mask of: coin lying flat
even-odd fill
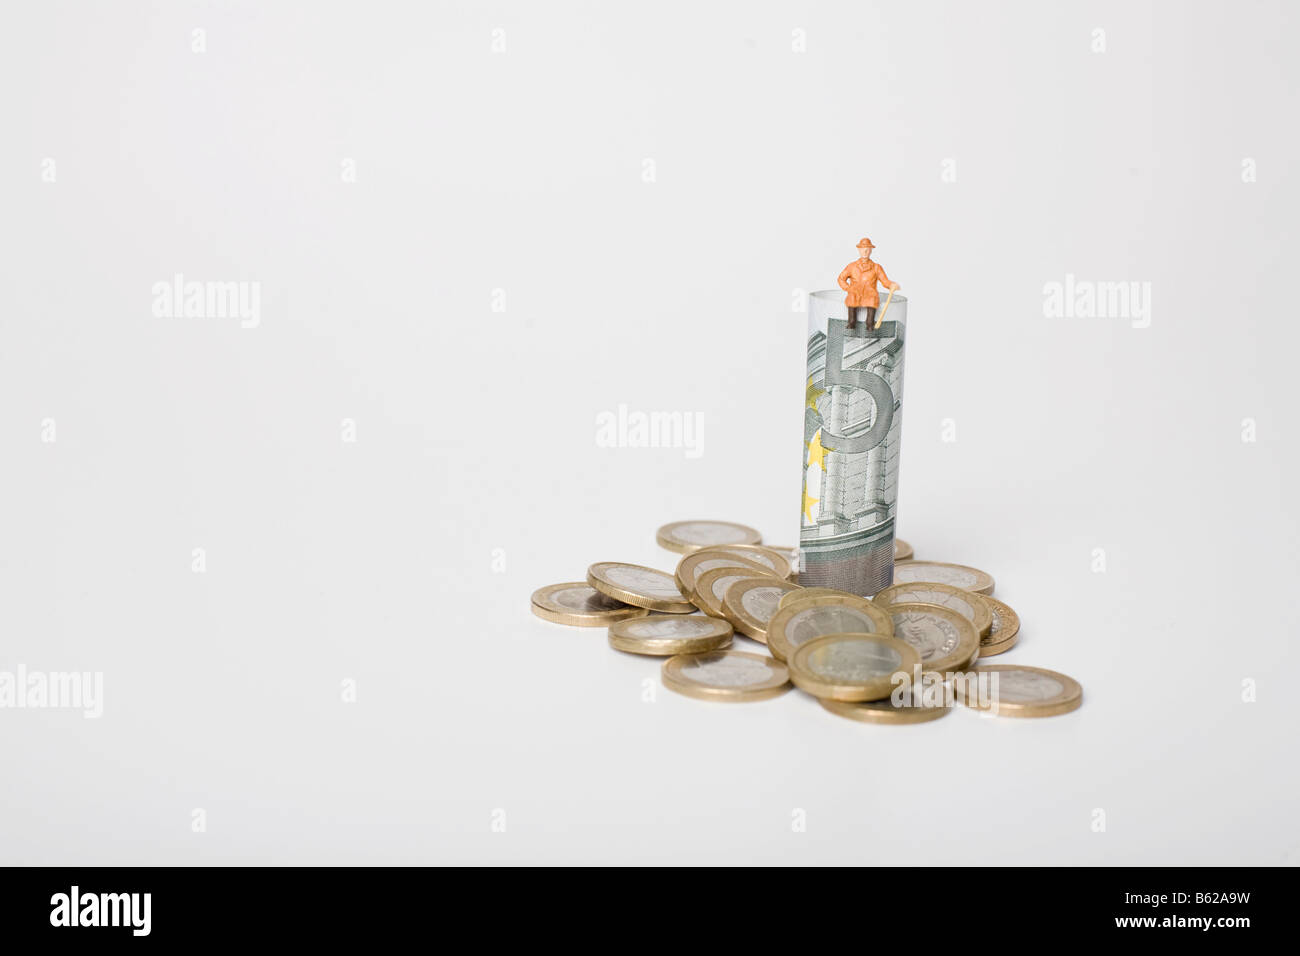
[[[540,588],[531,595],[532,610],[535,615],[551,622],[575,626],[607,626],[622,620],[643,617],[649,613],[646,609],[628,605],[597,591],[585,582],[568,582]]]
[[[893,625],[891,615],[865,598],[854,598],[848,601],[838,596],[812,596],[781,607],[768,623],[766,631],[768,649],[774,658],[784,661],[788,659],[796,647],[817,637],[840,633],[872,633],[893,636]],[[810,588],[803,592],[819,590]]]
[[[919,704],[894,704],[889,696],[883,700],[857,703],[823,699],[819,701],[825,709],[840,716],[868,723],[901,725],[926,722],[941,718],[951,711],[950,707],[940,705],[930,706]]]
[[[982,637],[990,632],[992,621],[992,611],[983,596],[957,587],[936,583],[922,582],[896,584],[881,591],[873,599],[876,604],[883,606],[899,603],[924,603],[947,607],[963,615],[975,625],[978,635]]]
[[[920,663],[920,656],[911,646],[896,638],[881,635],[845,633],[817,637],[797,647],[788,662],[791,680],[797,687],[819,698],[854,702],[884,699],[888,697],[899,679],[909,680]]]
[[[746,579],[732,583],[725,591],[722,606],[723,614],[733,625],[737,631],[755,640],[765,643],[768,623],[777,610],[780,598],[788,592],[800,590],[799,586],[773,577]]]
[[[989,605],[993,618],[990,634],[981,639],[980,656],[984,658],[1005,652],[1016,644],[1020,628],[1020,620],[1017,613],[1006,603],[985,595],[984,600]]]
[[[913,547],[907,542],[901,539],[895,538],[894,543],[894,559],[896,562],[911,559],[914,554]]]
[[[695,590],[692,596],[695,606],[706,614],[715,617],[726,619],[723,603],[727,590],[731,585],[741,580],[754,579],[768,581],[781,580],[769,574],[761,574],[755,571],[723,567],[704,572],[697,577]]]
[[[656,536],[657,543],[668,550],[685,553],[716,545],[741,544],[759,544],[762,536],[753,528],[730,522],[702,520],[671,522],[658,529]]]
[[[727,554],[764,565],[779,577],[788,578],[793,572],[794,564],[790,553],[763,545],[723,545],[709,547],[707,550],[713,553]]]
[[[610,626],[608,637],[610,645],[619,651],[652,656],[671,656],[681,654],[693,654],[728,647],[732,641],[733,629],[730,622],[700,615],[677,615],[665,616],[655,615],[643,618],[620,621]]]
[[[993,714],[1012,717],[1042,717],[1067,713],[1081,706],[1082,689],[1078,682],[1063,674],[1046,669],[1019,665],[985,665],[969,671],[954,681],[954,691],[957,699],[967,706]],[[996,684],[992,679],[996,674]]]
[[[866,599],[859,595],[837,589],[825,587],[807,587],[792,591],[783,596],[778,606],[783,608],[797,600],[801,601],[808,598],[824,596],[856,601]]]
[[[914,648],[920,656],[923,670],[944,674],[968,668],[980,654],[980,640],[972,623],[958,612],[934,604],[898,603],[887,606],[892,618],[894,636],[904,641]]]
[[[711,701],[756,701],[780,695],[789,689],[789,673],[785,665],[761,655],[732,650],[677,656],[665,661],[661,671],[662,682],[668,688],[684,695]]]
[[[994,589],[994,578],[986,572],[963,565],[939,562],[910,560],[895,566],[893,580],[895,584],[921,582],[938,583],[960,588],[984,595],[991,594]]]
[[[685,556],[679,562],[675,571],[675,580],[681,592],[693,601],[695,587],[698,577],[708,570],[724,567],[746,570],[755,575],[774,575],[773,570],[767,565],[756,562],[728,553],[720,553],[712,549],[705,549]]]
[[[597,562],[588,569],[587,581],[593,588],[623,603],[669,613],[690,613],[696,609],[680,591],[672,575],[666,572],[642,566],[617,562]]]

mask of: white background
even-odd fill
[[[11,10],[0,41],[2,280],[0,284],[0,669],[103,671],[104,717],[63,710],[0,710],[0,863],[1296,863],[1296,673],[1296,476],[1297,12],[1281,3],[855,3],[550,3],[29,3]],[[529,614],[529,593],[610,559],[673,567],[653,533],[668,520],[715,516],[755,524],[773,544],[796,543],[805,323],[794,290],[829,287],[863,234],[910,299],[899,528],[919,556],[985,567],[1024,620],[1021,645],[997,661],[1055,667],[1083,683],[1082,710],[1042,721],[985,720],[964,709],[930,725],[882,729],[835,718],[798,692],[755,705],[704,704],[661,688],[657,662],[610,651],[603,630],[556,627]],[[261,321],[155,318],[151,288],[174,276],[261,283]],[[1066,277],[1152,284],[1152,320],[1045,318],[1043,287]],[[703,414],[704,451],[597,447],[596,416],[619,407]]]

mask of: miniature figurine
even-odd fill
[[[856,245],[860,252],[860,258],[846,266],[837,279],[839,287],[847,293],[845,300],[848,314],[847,330],[856,329],[859,310],[866,310],[866,325],[871,328],[878,328],[880,324],[875,318],[879,302],[877,283],[883,284],[892,293],[900,288],[899,284],[889,279],[882,266],[870,258],[875,245],[868,238],[864,238]]]

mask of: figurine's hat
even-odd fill
[[[857,245],[857,248],[861,249],[864,248],[875,248],[874,244],[873,244],[869,238],[862,238]]]

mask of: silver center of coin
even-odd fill
[[[995,642],[998,632],[1002,629],[1003,624],[996,606],[989,603],[991,611],[992,619],[992,623],[989,636],[986,642],[991,643]]]
[[[957,629],[951,622],[930,614],[919,612],[906,612],[893,615],[895,636],[901,638],[918,651],[924,661],[945,656],[953,651],[959,643],[960,635]]]
[[[1011,703],[1029,703],[1052,699],[1062,694],[1065,688],[1059,681],[1049,676],[1034,671],[996,671],[998,679],[998,696],[1000,700]]]
[[[707,522],[695,522],[677,526],[671,531],[672,536],[686,543],[702,545],[733,543],[744,540],[744,533],[732,526]]]
[[[876,623],[864,612],[850,607],[820,606],[800,611],[792,616],[784,631],[787,642],[794,648],[818,636],[839,633],[876,633]]]
[[[623,603],[594,590],[588,586],[582,585],[554,592],[550,597],[556,604],[567,609],[579,612],[600,612],[618,609],[624,607]]]
[[[683,677],[702,684],[725,687],[741,687],[765,683],[771,679],[772,672],[766,663],[760,660],[734,656],[720,656],[716,657],[701,657],[684,665],[680,672]]]
[[[681,594],[672,578],[665,574],[651,570],[624,566],[612,566],[605,569],[603,573],[606,580],[619,587],[635,593],[670,599],[683,600]]]
[[[753,552],[741,550],[732,550],[722,549],[728,553],[763,565],[772,570],[776,570],[776,562],[768,555],[761,552]]]
[[[807,663],[810,669],[820,676],[833,681],[864,681],[893,674],[902,664],[902,656],[892,648],[869,641],[841,641],[818,649],[809,656]]]
[[[975,586],[978,582],[977,576],[968,571],[957,568],[942,567],[930,565],[905,564],[895,565],[894,576],[895,583],[907,583],[917,581],[942,583],[947,585],[969,589]]]
[[[690,616],[650,618],[633,621],[625,625],[625,632],[635,637],[647,638],[696,636],[714,631],[717,626],[715,619]]]
[[[745,612],[758,621],[765,623],[775,614],[781,597],[785,594],[786,590],[778,587],[760,586],[749,589],[742,597],[741,604]]]
[[[712,588],[714,597],[720,602],[722,601],[728,588],[737,581],[743,580],[756,575],[742,574],[735,575],[723,575],[718,577],[713,583]]]
[[[900,589],[893,599],[894,603],[926,603],[950,608],[973,622],[976,620],[977,611],[974,605],[960,595],[926,588],[922,584],[917,586]]]

